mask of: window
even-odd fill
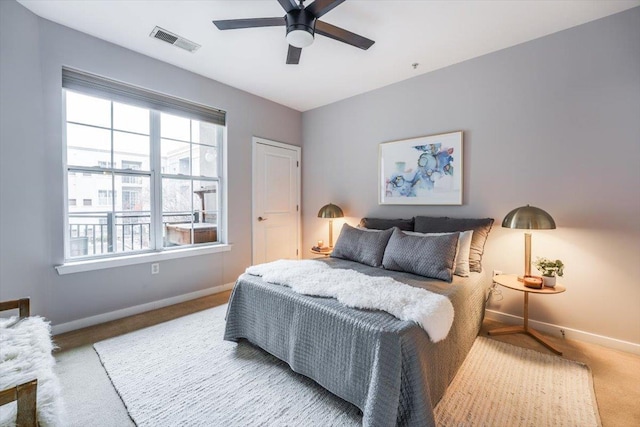
[[[142,162],[136,161],[126,160],[122,160],[122,169],[137,170],[141,170],[142,166]],[[133,176],[124,176],[122,182],[129,184],[143,184],[139,177]]]
[[[141,197],[141,190],[136,188],[124,187],[122,189],[122,204],[123,210],[134,210],[138,209],[141,203],[142,198]]]
[[[98,193],[98,204],[101,205],[105,205],[109,206],[112,205],[114,196],[114,192],[111,190],[99,190]]]
[[[104,168],[110,168],[114,165],[113,164],[112,162],[104,161],[98,161],[98,166]]]
[[[66,260],[91,257],[105,257],[133,253],[166,250],[195,245],[211,245],[221,242],[221,195],[224,180],[221,157],[224,141],[225,113],[73,70],[63,69],[63,84],[65,97],[66,175],[67,222],[65,235]],[[77,206],[76,199],[83,199],[83,206]]]

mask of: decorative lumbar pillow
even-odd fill
[[[394,230],[390,229],[374,233],[361,230],[344,224],[340,234],[331,254],[332,257],[350,260],[375,267],[382,266],[382,260],[387,243]]]
[[[397,226],[400,230],[407,231],[414,231],[414,219],[394,219],[372,218],[362,218],[359,224],[359,227],[370,229],[386,230]]]
[[[409,235],[395,228],[386,247],[382,263],[385,269],[407,272],[427,277],[439,279],[451,282],[454,269],[459,237],[459,233],[453,233],[438,235]]]
[[[456,257],[456,266],[454,274],[464,277],[468,277],[470,274],[470,251],[474,230],[468,230],[466,231],[460,232],[459,238],[458,249],[458,253]]]
[[[478,272],[482,272],[482,264],[481,264],[485,243],[494,221],[492,218],[472,219],[463,218],[433,217],[417,216],[415,219],[415,231],[422,233],[438,233],[457,232],[469,230],[473,230],[473,234],[471,244],[469,256],[469,263],[470,271]]]
[[[459,239],[456,257],[455,269],[453,274],[463,277],[467,277],[470,275],[469,256],[473,232],[473,230],[469,230],[467,231],[459,232]],[[426,236],[437,236],[447,234],[453,234],[451,233],[422,233],[405,231],[404,233],[409,235]]]

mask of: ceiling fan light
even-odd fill
[[[313,43],[314,39],[314,35],[310,32],[306,30],[302,29],[296,29],[287,33],[286,38],[287,42],[291,45],[298,48],[304,48],[309,46]]]

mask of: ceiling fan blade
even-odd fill
[[[374,44],[374,41],[336,26],[317,20],[315,28],[315,33],[346,43],[359,48],[366,50]]]
[[[300,57],[301,55],[302,49],[289,45],[287,56],[286,64],[299,64]]]
[[[298,5],[295,0],[278,0],[278,1],[284,10],[288,13],[295,9],[299,9]]]
[[[284,17],[275,17],[273,18],[255,18],[243,19],[221,20],[212,21],[216,26],[220,30],[240,29],[249,28],[279,26],[284,26],[286,23]]]
[[[313,14],[317,18],[319,18],[330,11],[337,6],[344,2],[346,0],[314,0],[309,6],[305,8],[305,9]]]

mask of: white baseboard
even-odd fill
[[[562,336],[562,329],[564,332],[565,338],[577,340],[600,345],[610,348],[627,352],[638,355],[640,355],[640,344],[630,342],[595,334],[549,323],[529,319],[529,324],[535,329],[546,333],[553,336]],[[518,325],[523,323],[522,317],[487,309],[485,317],[491,320],[499,321],[504,323]]]
[[[228,283],[223,285],[213,287],[202,290],[160,300],[114,311],[84,318],[61,324],[52,325],[52,334],[55,335],[95,325],[141,313],[175,304],[198,298],[226,291],[232,289],[235,283]]]

